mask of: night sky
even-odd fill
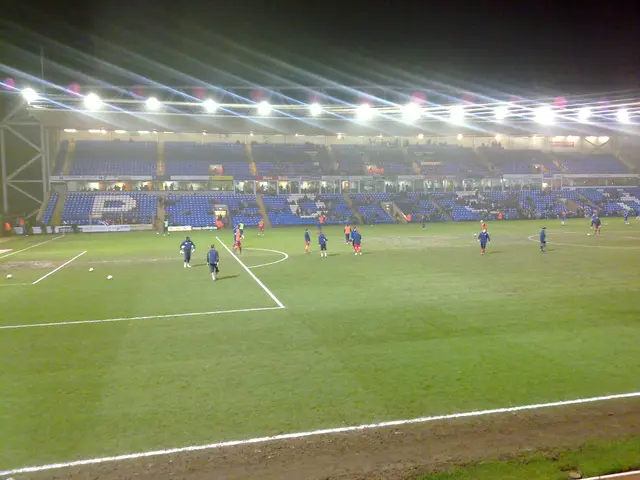
[[[554,92],[600,92],[638,87],[640,71],[640,30],[637,25],[640,2],[627,1],[605,2],[588,1],[490,2],[442,2],[386,0],[354,1],[286,1],[282,0],[180,1],[60,1],[36,2],[45,9],[37,11],[34,2],[9,0],[3,7],[0,55],[0,63],[40,76],[40,46],[45,52],[45,78],[56,83],[87,82],[86,74],[113,84],[132,85],[150,81],[173,85],[192,85],[202,81],[219,85],[243,85],[249,82],[265,85],[325,85],[332,81],[352,85],[371,84],[417,86],[433,80],[472,90],[479,85],[511,91],[518,89]]]

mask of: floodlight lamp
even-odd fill
[[[89,93],[88,95],[84,97],[84,104],[87,109],[92,110],[98,110],[102,105],[102,101],[98,95],[94,93]]]
[[[620,109],[616,114],[616,117],[619,123],[628,123],[629,121],[629,114],[628,110],[624,109]]]
[[[373,116],[373,112],[370,105],[365,103],[364,103],[357,107],[356,112],[356,116],[361,120],[368,120]]]
[[[206,113],[213,113],[217,110],[218,106],[216,102],[212,99],[208,99],[203,102],[204,109],[205,108]]]
[[[272,108],[268,101],[262,101],[258,104],[257,108],[258,114],[262,116],[270,115]]]
[[[501,121],[505,119],[508,115],[508,107],[506,106],[497,106],[496,108],[495,106],[494,114],[495,118],[497,121]]]
[[[592,113],[590,108],[588,107],[583,107],[579,109],[578,114],[578,118],[580,122],[584,123],[588,121],[591,116]]]
[[[463,134],[458,134],[457,136],[457,140],[460,141],[463,139]]]
[[[535,114],[535,121],[540,124],[549,124],[553,123],[554,117],[554,112],[550,107],[546,106],[541,106],[536,109]]]
[[[419,120],[422,115],[422,109],[416,102],[412,102],[405,105],[402,110],[403,116],[406,122],[411,122]]]
[[[450,114],[449,118],[451,122],[456,123],[462,123],[464,119],[464,108],[460,105],[455,105],[450,107]]]
[[[28,87],[23,90],[22,93],[23,98],[29,103],[36,101],[39,97],[38,93],[33,89]]]
[[[160,109],[161,105],[160,101],[155,97],[149,97],[146,102],[146,106],[149,110],[154,111],[156,111]]]
[[[318,103],[312,103],[309,107],[309,113],[313,116],[317,116],[321,115],[322,111],[322,106]]]

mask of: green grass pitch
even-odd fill
[[[322,428],[628,392],[640,391],[640,221],[627,228],[620,219],[609,219],[601,237],[586,236],[590,231],[587,220],[573,220],[562,228],[558,221],[547,221],[550,251],[540,254],[536,240],[541,221],[491,223],[488,253],[482,258],[476,238],[478,223],[430,225],[425,233],[418,225],[362,227],[364,255],[355,258],[339,227],[327,228],[330,257],[320,258],[317,245],[305,256],[302,227],[268,230],[263,238],[248,229],[245,241],[246,250],[240,259],[249,267],[275,262],[289,255],[286,260],[251,270],[287,308],[43,327],[0,329],[0,426],[0,470],[25,466]],[[230,247],[230,231],[191,233],[196,246],[192,269],[183,269],[179,250],[182,233],[164,237],[149,233],[69,235],[7,257],[0,253],[0,326],[10,326],[269,308],[277,306],[255,280],[221,247],[221,281],[212,282],[203,258],[217,234]],[[2,244],[0,248],[23,249],[52,237],[35,237]],[[83,251],[88,252],[36,284],[31,284]]]

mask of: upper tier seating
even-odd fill
[[[92,141],[77,140],[69,175],[83,176],[154,176],[157,172],[157,142]]]

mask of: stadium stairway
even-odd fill
[[[482,149],[478,148],[474,148],[473,150],[478,161],[477,163],[490,171],[494,171],[495,169],[489,158],[484,152]]]
[[[358,209],[354,207],[352,200],[349,194],[348,193],[344,193],[343,195],[345,202],[353,213],[356,218],[360,224],[364,224],[363,218],[360,214]]]
[[[257,176],[257,168],[254,159],[252,149],[252,147],[250,143],[246,143],[245,146],[245,152],[249,160],[250,164],[249,168],[250,168],[251,175],[256,176]],[[268,218],[265,222],[265,226],[267,224]],[[260,205],[261,201],[257,203]],[[264,213],[263,215],[263,220],[264,218]]]
[[[272,226],[265,206],[264,204],[263,197],[261,194],[256,194],[256,202],[259,208],[260,214],[264,222],[265,226],[270,228]],[[254,167],[255,169],[255,164]]]
[[[165,204],[163,200],[166,200],[167,196],[158,196],[157,201],[157,220],[159,224],[159,226],[164,224],[164,222],[166,217]]]
[[[568,199],[566,203],[567,210],[574,213],[575,214],[578,210],[580,207],[574,200]]]
[[[433,203],[436,208],[436,210],[444,216],[450,221],[455,221],[451,215],[446,211],[443,208],[438,202],[436,198],[430,197],[430,199]]]
[[[58,200],[56,205],[51,219],[50,224],[55,226],[62,225],[62,216],[65,207],[67,195],[66,190],[66,186],[64,192],[59,192]]]
[[[47,192],[43,200],[43,202],[40,208],[36,217],[36,221],[38,224],[41,223],[48,205],[51,198],[51,192]]]
[[[389,206],[390,207],[388,211],[388,212],[393,219],[395,219],[396,214],[398,214],[400,221],[400,223],[408,223],[406,216],[406,214],[393,202],[382,202],[382,207],[385,208],[385,204]]]
[[[160,176],[164,175],[165,169],[164,146],[164,142],[162,141],[158,141],[157,146],[157,175]]]
[[[565,172],[567,171],[562,163],[555,153],[551,151],[547,151],[549,152],[546,152],[547,156],[552,159],[553,164],[557,167],[562,171]]]
[[[473,163],[477,166],[484,170],[491,170],[491,165],[489,160],[487,156],[481,150],[477,149],[473,149],[474,156],[473,157]]]
[[[335,153],[332,148],[330,144],[326,146],[328,157],[330,158],[331,162],[331,171],[335,172],[338,168],[338,163],[337,158],[335,155]]]
[[[62,175],[68,175],[71,170],[72,163],[73,159],[73,153],[76,147],[76,142],[72,140],[68,144],[68,146],[62,169],[61,171]]]
[[[637,168],[633,161],[632,161],[628,158],[627,157],[622,155],[620,151],[618,151],[615,156],[622,163],[632,172],[636,172]]]

